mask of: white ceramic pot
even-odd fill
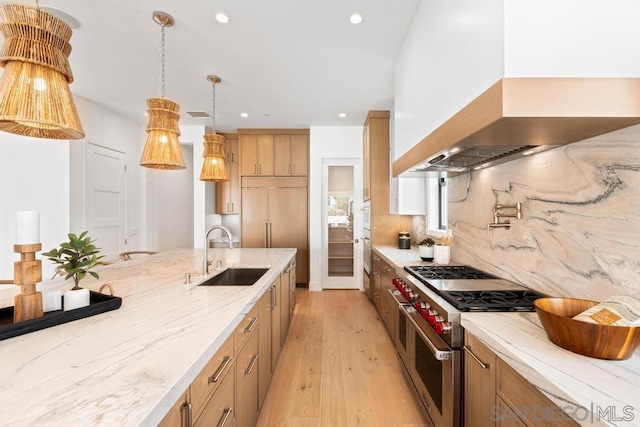
[[[420,245],[419,248],[419,255],[421,259],[431,261],[429,260],[433,260],[434,256],[434,246],[430,246]]]
[[[63,300],[64,311],[67,311],[88,306],[90,303],[90,293],[88,289],[81,288],[76,290],[69,290],[65,291],[64,295]]]
[[[450,260],[450,246],[441,245],[437,245],[435,246],[434,257],[435,257],[434,261],[438,264],[448,264]]]

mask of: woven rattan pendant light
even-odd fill
[[[36,0],[36,6],[14,3],[3,3],[0,7],[0,31],[5,39],[0,52],[0,66],[5,68],[0,80],[0,130],[16,134],[39,138],[60,139],[82,139],[84,134],[68,84],[74,81],[68,59],[71,49],[69,42],[72,34],[71,28],[60,19],[41,9]]]
[[[175,102],[165,98],[165,28],[173,26],[173,17],[163,12],[153,12],[153,20],[161,26],[161,78],[160,82],[161,88],[161,97],[147,99],[147,105],[148,123],[146,131],[148,135],[140,162],[140,166],[158,169],[185,169],[186,167],[181,147],[178,139],[180,132],[178,123],[179,119],[179,105]]]
[[[224,136],[217,134],[215,130],[216,109],[215,98],[215,85],[221,81],[218,76],[210,75],[206,77],[212,84],[213,88],[212,117],[212,132],[204,135],[204,146],[203,155],[204,159],[200,177],[200,181],[220,182],[229,180],[228,173],[224,157]]]

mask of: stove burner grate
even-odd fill
[[[464,311],[535,311],[533,301],[538,298],[545,296],[536,291],[450,291],[442,293],[441,296],[459,310]]]
[[[406,266],[405,270],[421,280],[431,280],[436,279],[445,280],[468,279],[497,279],[497,277],[468,266]]]

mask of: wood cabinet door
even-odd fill
[[[258,353],[258,335],[254,332],[248,339],[244,347],[238,355],[236,363],[236,405],[237,409],[236,418],[237,427],[250,427],[254,426],[257,419],[258,409],[258,362],[259,358]]]
[[[226,139],[225,144],[225,159],[226,163],[239,163],[239,139]]]
[[[291,152],[291,135],[275,135],[274,140],[274,174],[277,176],[287,176],[292,175]]]
[[[287,267],[280,275],[281,280],[280,295],[280,301],[281,335],[280,342],[283,347],[288,332],[290,321],[289,312],[290,314],[290,294],[289,281],[290,273]]]
[[[270,289],[271,295],[272,316],[271,329],[272,334],[271,345],[272,355],[271,360],[272,364],[271,368],[272,372],[274,371],[281,351],[281,343],[280,339],[281,335],[281,327],[280,306],[281,308],[280,293],[281,284],[280,281],[280,275],[274,281]]]
[[[306,176],[308,175],[309,144],[307,135],[291,135],[290,155],[291,171],[291,175]]]
[[[267,230],[269,219],[269,189],[261,188],[243,188],[241,196],[242,198],[242,206],[241,225],[242,229],[241,238],[241,246],[248,248],[262,248],[266,247]]]
[[[256,141],[257,147],[257,157],[258,171],[257,175],[266,176],[274,175],[274,135],[257,135]]]
[[[236,413],[235,397],[236,399],[235,374],[232,372],[225,376],[216,392],[206,404],[202,412],[197,417],[193,427],[204,427],[221,425],[226,420],[225,425],[230,426],[234,425]]]
[[[297,264],[296,271],[297,281],[308,283],[308,248],[308,211],[307,188],[274,188],[270,190],[269,208],[270,214],[270,220],[271,247],[292,248],[297,248]]]
[[[371,160],[370,155],[370,127],[368,122],[364,129],[363,134],[363,186],[363,190],[364,200],[366,201],[370,199],[370,181],[371,183],[370,172],[371,169],[370,164]]]
[[[240,183],[239,164],[235,163],[227,163],[227,168],[229,177],[229,181],[216,183],[216,214],[240,214]]]
[[[158,425],[158,427],[187,427],[185,422],[187,417],[184,411],[188,411],[191,409],[187,406],[190,401],[189,390],[188,388],[185,392],[178,400],[161,421]]]
[[[464,350],[465,412],[465,425],[483,427],[495,427],[496,399],[496,355],[471,334],[466,333]]]
[[[258,175],[258,152],[257,135],[240,135],[240,172],[241,176],[254,176]]]
[[[271,356],[271,346],[272,334],[271,330],[272,314],[271,302],[272,298],[271,288],[268,289],[258,301],[258,316],[259,320],[258,329],[258,353],[259,357],[258,364],[258,403],[261,408],[271,379],[272,367]]]

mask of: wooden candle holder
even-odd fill
[[[20,322],[41,317],[43,316],[43,305],[41,292],[36,292],[36,284],[42,280],[42,265],[41,260],[35,259],[35,253],[43,249],[40,242],[35,244],[18,244],[14,245],[14,252],[21,254],[20,261],[14,262],[14,284],[21,287],[21,292],[14,297],[14,323]]]

